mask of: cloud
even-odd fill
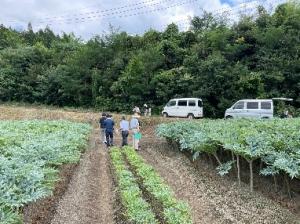
[[[161,30],[165,28],[167,24],[173,22],[177,23],[181,29],[186,29],[190,17],[203,14],[203,10],[215,12],[218,10],[222,11],[227,10],[232,10],[246,0],[242,0],[169,0],[101,0],[46,0],[42,1],[38,0],[1,0],[0,17],[0,22],[7,26],[13,27],[19,30],[27,26],[28,22],[31,22],[34,30],[43,29],[47,25],[58,34],[63,32],[68,33],[72,32],[76,35],[86,39],[97,34],[101,34],[108,32],[110,24],[123,31],[133,34],[140,34],[151,28]],[[247,6],[254,3],[250,2]],[[264,2],[273,2],[268,0]]]

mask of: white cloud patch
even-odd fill
[[[264,2],[264,5],[274,5],[274,0],[266,0],[249,1],[243,7],[242,5],[245,0],[228,0],[226,1],[216,0],[134,0],[62,0],[1,0],[0,13],[0,23],[18,29],[26,29],[28,22],[31,22],[34,30],[43,29],[47,25],[57,33],[67,32],[68,33],[72,32],[81,37],[87,39],[97,34],[103,34],[109,30],[109,24],[123,31],[133,34],[135,33],[140,34],[151,28],[159,30],[163,29],[172,22],[177,23],[181,29],[187,29],[190,17],[203,14],[203,10],[215,13],[220,13],[227,11],[232,14],[236,14],[236,11],[247,7],[252,8],[259,3]],[[275,0],[279,4],[285,0]]]

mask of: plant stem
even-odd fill
[[[251,161],[247,161],[249,162],[250,174],[250,191],[253,192],[253,160],[249,160]]]
[[[287,175],[285,173],[284,178],[286,183],[287,191],[288,195],[290,199],[292,198],[290,185],[289,180]]]
[[[273,176],[274,182],[274,186],[276,193],[278,190],[278,185],[276,175]]]
[[[215,151],[213,154],[217,161],[219,165],[223,165],[222,164],[219,158],[218,157],[217,153]]]
[[[238,158],[240,158],[238,154],[237,157],[237,174],[238,182],[239,186],[241,186],[241,182],[240,171],[240,159]]]

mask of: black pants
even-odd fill
[[[122,131],[122,146],[128,145],[128,141],[127,141],[129,133],[127,130],[126,131]]]
[[[107,144],[106,142],[107,146],[112,146],[113,144],[113,131],[106,131],[106,140]]]

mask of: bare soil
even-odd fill
[[[300,223],[299,219],[287,209],[283,208],[275,202],[267,198],[258,192],[250,193],[247,185],[240,187],[236,183],[224,178],[218,176],[215,172],[203,165],[202,169],[196,169],[187,157],[182,153],[174,149],[172,150],[166,142],[157,140],[148,142],[144,141],[142,145],[143,149],[140,153],[148,163],[155,168],[174,191],[177,197],[187,202],[191,207],[194,223],[200,224],[229,223],[242,223],[287,224]]]
[[[51,223],[54,224],[93,224],[102,223],[109,224],[114,223],[114,207],[115,195],[113,187],[113,183],[109,163],[109,156],[107,151],[99,142],[99,133],[94,132],[93,137],[93,141],[91,141],[91,149],[86,152],[81,159],[80,164],[70,183],[65,195],[59,203],[56,213]]]

